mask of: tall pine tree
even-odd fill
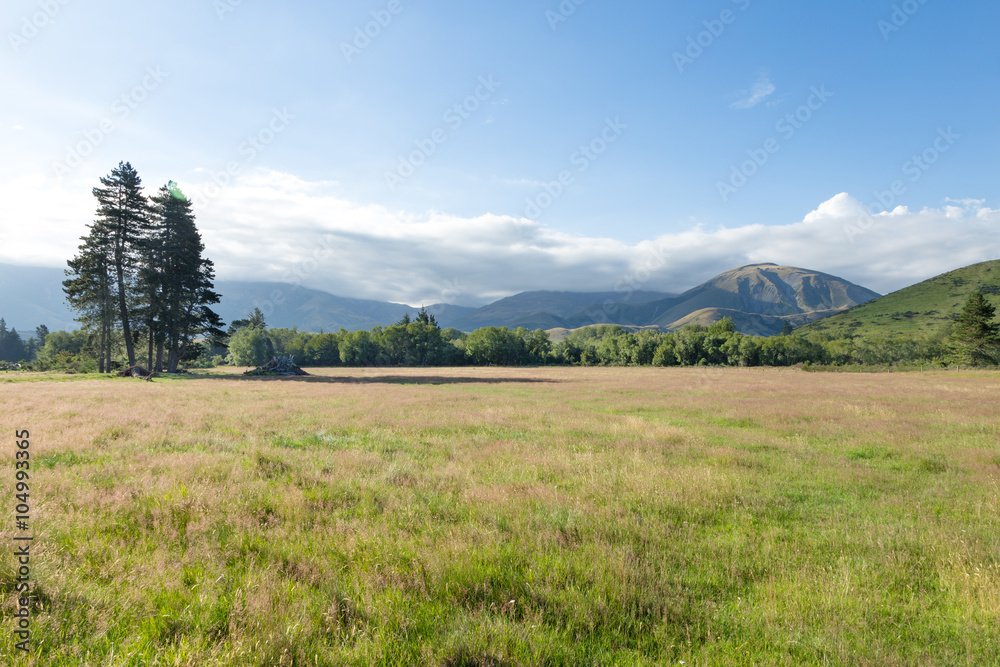
[[[147,245],[147,255],[151,263],[141,274],[149,283],[145,291],[152,296],[147,308],[152,313],[150,331],[165,346],[167,357],[167,372],[175,372],[194,335],[207,334],[213,338],[224,338],[222,319],[209,307],[220,301],[220,297],[214,290],[214,264],[203,256],[204,245],[196,226],[191,204],[176,187],[163,186],[152,199],[152,217]],[[158,354],[157,366],[162,357]]]
[[[142,299],[136,310],[136,315],[143,323],[147,341],[147,357],[149,371],[158,372],[162,370],[163,354],[165,342],[165,331],[163,326],[166,315],[166,309],[163,301],[166,291],[166,261],[164,243],[163,217],[159,200],[162,190],[151,198],[150,216],[142,248],[142,264],[138,272],[138,276]]]
[[[90,233],[81,239],[83,243],[79,247],[79,253],[72,259],[68,261],[69,269],[65,271],[67,278],[63,283],[68,302],[78,315],[76,319],[90,335],[97,352],[99,373],[111,372],[113,330],[118,314],[117,300],[113,267],[113,251],[108,227],[96,222],[89,226]]]
[[[420,323],[427,324],[434,327],[438,327],[437,321],[434,315],[427,312],[423,304],[420,311],[417,316],[416,321]]]
[[[141,178],[129,162],[121,162],[108,176],[100,179],[103,187],[94,188],[92,192],[99,202],[95,224],[110,244],[113,274],[115,281],[118,315],[124,339],[129,365],[134,365],[136,361],[129,304],[135,295],[137,272],[141,257],[141,250],[149,223],[148,203],[142,192]]]

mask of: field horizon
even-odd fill
[[[910,665],[999,664],[1000,620],[1000,423],[996,420],[1000,378],[995,372],[809,373],[796,369],[467,367],[459,368],[311,369],[308,377],[274,379],[210,372],[145,381],[21,375],[0,393],[8,444],[1,448],[3,497],[14,498],[14,431],[30,430],[32,470],[32,651],[26,657],[13,646],[16,564],[11,555],[0,559],[2,654],[23,665],[677,665]],[[9,546],[15,532],[7,522],[0,533]]]

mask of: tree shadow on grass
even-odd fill
[[[422,385],[473,384],[552,384],[562,382],[559,380],[543,378],[519,377],[454,377],[429,375],[425,376],[399,376],[395,375],[377,376],[321,376],[317,375],[299,376],[256,376],[234,375],[206,375],[197,377],[201,379],[259,382],[290,382],[332,384],[395,384],[404,385],[409,384]]]

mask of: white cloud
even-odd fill
[[[806,215],[804,219],[804,223],[814,223],[828,220],[860,215],[864,213],[865,209],[864,205],[859,201],[851,196],[847,193],[840,193],[829,200],[823,203],[815,210]]]
[[[734,94],[737,99],[729,105],[731,109],[741,110],[753,108],[763,101],[776,91],[776,87],[767,76],[762,76],[752,87],[749,91],[745,89]]]
[[[345,296],[427,304],[448,300],[473,306],[525,290],[612,291],[630,286],[644,290],[682,291],[736,266],[759,262],[786,264],[830,273],[884,293],[974,262],[998,258],[984,249],[1000,247],[1000,211],[986,208],[981,201],[951,202],[941,208],[913,212],[902,206],[889,213],[866,217],[864,204],[845,193],[837,194],[795,223],[710,229],[700,225],[631,245],[614,239],[566,235],[527,219],[491,214],[465,218],[436,211],[418,214],[348,201],[337,195],[335,182],[309,182],[289,174],[260,170],[238,177],[233,185],[195,207],[199,225],[220,280],[301,281],[304,285]],[[74,253],[95,205],[86,183],[65,184],[60,188],[40,174],[0,185],[0,195],[6,203],[0,213],[0,262],[62,266]],[[205,184],[180,183],[183,190],[198,203]]]
[[[86,233],[85,225],[91,222],[95,206],[89,188],[80,183],[63,188],[43,173],[28,174],[0,184],[0,201],[5,202],[0,209],[0,234],[3,238],[0,244],[0,261],[28,265],[65,266],[65,262],[74,254],[80,242],[79,238]]]

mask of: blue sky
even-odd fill
[[[88,190],[121,159],[133,162],[150,190],[172,179],[191,194],[220,277],[280,279],[292,270],[311,286],[353,296],[431,303],[445,294],[470,305],[524,289],[605,289],[649,262],[649,247],[669,248],[642,287],[676,292],[743,262],[774,261],[827,271],[884,292],[972,261],[995,258],[1000,44],[994,36],[1000,12],[997,3],[928,0],[803,3],[738,0],[679,2],[386,0],[340,3],[187,0],[148,3],[8,0],[1,20],[0,192],[10,204],[0,214],[0,261],[59,265],[71,254],[94,210]],[[857,228],[861,208],[880,203],[885,224]]]

